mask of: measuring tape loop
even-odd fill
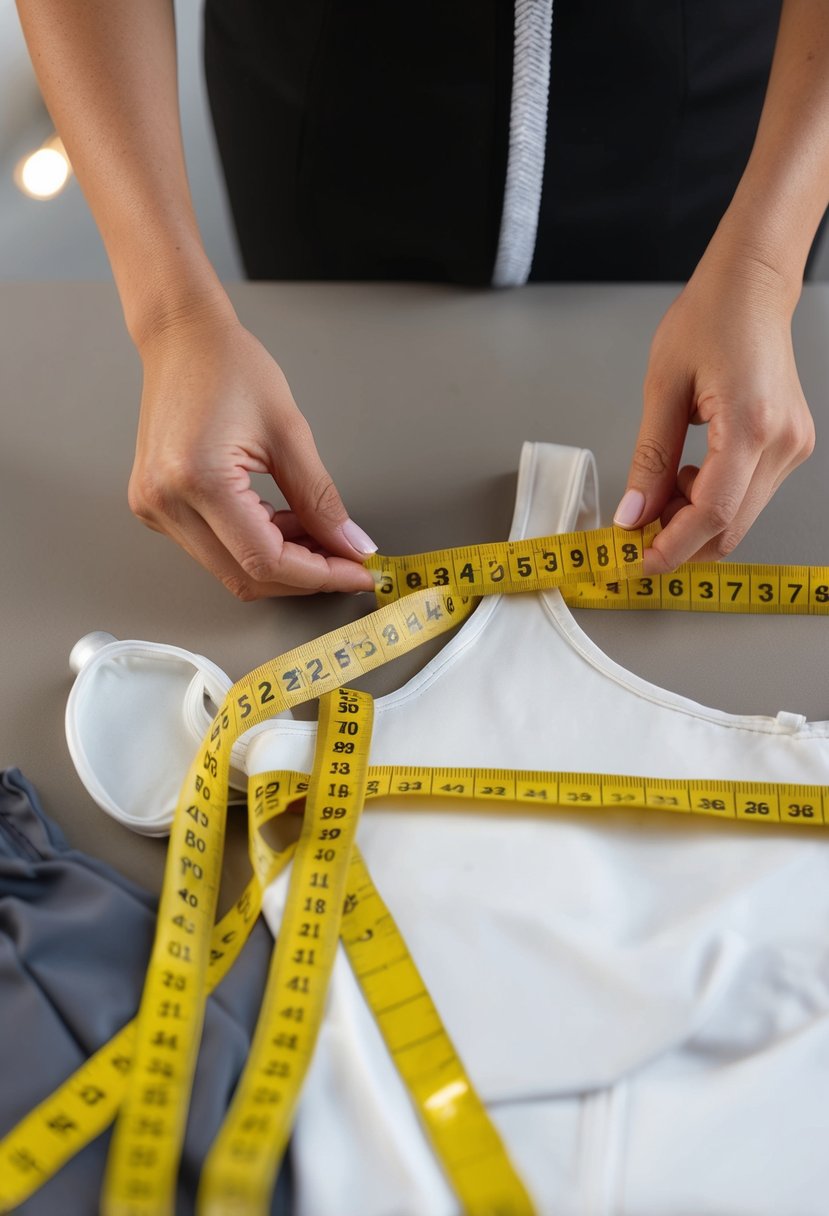
[[[121,1103],[108,1163],[102,1207],[103,1216],[173,1216],[176,1175],[206,995],[239,953],[245,925],[214,924],[227,801],[231,745],[243,732],[281,711],[329,692],[456,626],[471,613],[480,596],[559,588],[571,606],[820,614],[829,613],[829,567],[690,564],[667,576],[643,576],[642,554],[660,528],[656,523],[643,530],[597,529],[528,540],[477,545],[404,557],[373,556],[365,563],[375,574],[379,610],[261,665],[230,688],[183,782],[171,834],[155,940],[139,1016],[0,1142],[0,1209],[12,1210],[109,1122]],[[596,774],[526,774],[447,769],[430,771],[447,786],[429,793],[495,805],[500,801],[593,809],[608,805],[708,814],[741,822],[773,822],[810,826],[828,822],[824,787],[672,781]],[[307,776],[281,775],[285,788],[270,796],[264,787],[250,810],[249,847],[255,880],[243,897],[250,915],[258,914],[261,891],[294,850],[273,850],[258,828],[306,792]],[[366,796],[428,792],[414,787],[428,770],[369,770]],[[70,1112],[60,1106],[74,1082],[104,1091],[85,1111],[83,1096]],[[209,1205],[225,1184],[207,1183],[202,1203]],[[286,1089],[293,1104],[300,1089]],[[238,935],[224,942],[219,931]]]

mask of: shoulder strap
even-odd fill
[[[590,450],[547,443],[524,442],[521,453],[514,512],[509,539],[518,539],[599,526],[598,483],[594,456]]]

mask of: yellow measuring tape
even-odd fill
[[[666,575],[641,576],[641,545],[648,547],[660,529],[657,522],[634,534],[610,528],[513,542],[499,542],[399,557],[372,555],[365,564],[375,572],[377,604],[389,603],[422,587],[445,587],[473,596],[559,588],[566,602],[576,607],[665,609],[721,612],[829,615],[829,566],[802,566],[726,563],[689,563]]]
[[[262,890],[289,861],[294,848],[276,852],[264,841],[259,828],[299,798],[309,797],[288,902],[250,1058],[226,1122],[205,1164],[198,1200],[199,1214],[264,1213],[321,1017],[322,1002],[339,935],[464,1212],[521,1215],[534,1210],[352,842],[363,797],[421,794],[583,809],[619,806],[707,814],[747,822],[823,825],[829,813],[826,787],[459,769],[368,769],[370,710],[364,697],[349,689],[323,697],[314,774],[255,774],[249,783],[250,851],[255,878],[232,910],[214,927],[226,811],[230,748],[241,733],[285,708],[328,692],[455,626],[468,615],[480,595],[560,588],[570,604],[597,607],[664,607],[708,611],[829,613],[829,568],[691,564],[668,576],[642,577],[641,554],[658,527],[639,532],[604,529],[394,558],[370,558],[377,582],[378,611],[264,664],[232,686],[184,781],[172,830],[154,945],[139,1016],[0,1141],[0,1211],[12,1211],[117,1116],[101,1207],[106,1216],[159,1216],[174,1213],[176,1177],[206,995],[230,968],[258,912]]]

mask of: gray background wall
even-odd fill
[[[12,172],[19,158],[36,147],[51,131],[51,124],[40,99],[17,18],[14,0],[0,0],[0,280],[99,279],[109,278],[108,262],[88,209],[75,179],[56,200],[38,201],[24,197],[13,182]],[[179,67],[182,120],[188,168],[195,203],[207,250],[222,279],[231,280],[242,278],[213,141],[202,74],[200,50],[201,0],[175,0],[179,42]],[[829,280],[829,241],[825,241],[816,266],[817,277]]]
[[[53,128],[40,99],[13,0],[0,0],[0,280],[101,279],[110,277],[106,255],[77,181],[73,179],[61,195],[47,202],[25,198],[13,181],[13,169],[22,156],[37,147]],[[175,0],[179,50],[179,83],[183,129],[189,177],[206,248],[221,277],[232,280],[242,277],[214,146],[203,79],[200,49],[201,3],[197,0]]]

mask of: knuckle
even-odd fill
[[[718,533],[725,533],[736,515],[739,505],[735,498],[728,496],[724,496],[713,501],[705,509],[704,514],[711,527]]]
[[[262,583],[275,580],[277,575],[275,562],[261,554],[261,552],[240,558],[240,564],[245,573],[255,582]]]
[[[760,399],[754,402],[751,410],[744,421],[746,436],[752,446],[764,448],[772,441],[780,435],[781,429],[779,418],[776,414],[771,402],[765,399]]]
[[[186,457],[167,461],[148,471],[133,475],[128,490],[128,499],[131,509],[142,518],[173,517],[181,501],[194,496],[204,483],[203,473],[192,459]]]
[[[170,516],[172,512],[172,497],[165,486],[155,477],[143,475],[131,479],[128,488],[128,502],[131,512],[144,522],[150,525],[160,518]]]
[[[167,463],[163,470],[164,482],[177,497],[193,497],[203,488],[204,480],[204,472],[189,455],[183,455]]]
[[[248,580],[237,574],[231,574],[223,577],[222,581],[227,590],[236,598],[242,602],[251,602],[259,598],[258,592],[253,588]]]
[[[644,438],[637,443],[632,460],[632,467],[637,472],[646,474],[650,476],[661,475],[668,469],[670,461],[669,454],[664,444],[653,438]]]
[[[736,547],[739,542],[742,538],[742,533],[735,530],[728,530],[726,529],[717,536],[712,542],[715,553],[718,558],[724,557],[730,554]]]
[[[806,429],[806,434],[801,438],[799,449],[798,449],[801,460],[808,460],[814,450],[814,443],[816,443],[816,437],[814,437],[814,425]]]
[[[815,426],[810,414],[807,417],[792,421],[788,432],[786,445],[788,450],[799,463],[805,460],[813,453],[815,446]]]
[[[328,474],[322,474],[311,488],[309,497],[315,514],[323,518],[338,521],[343,513],[341,500],[332,480]]]

